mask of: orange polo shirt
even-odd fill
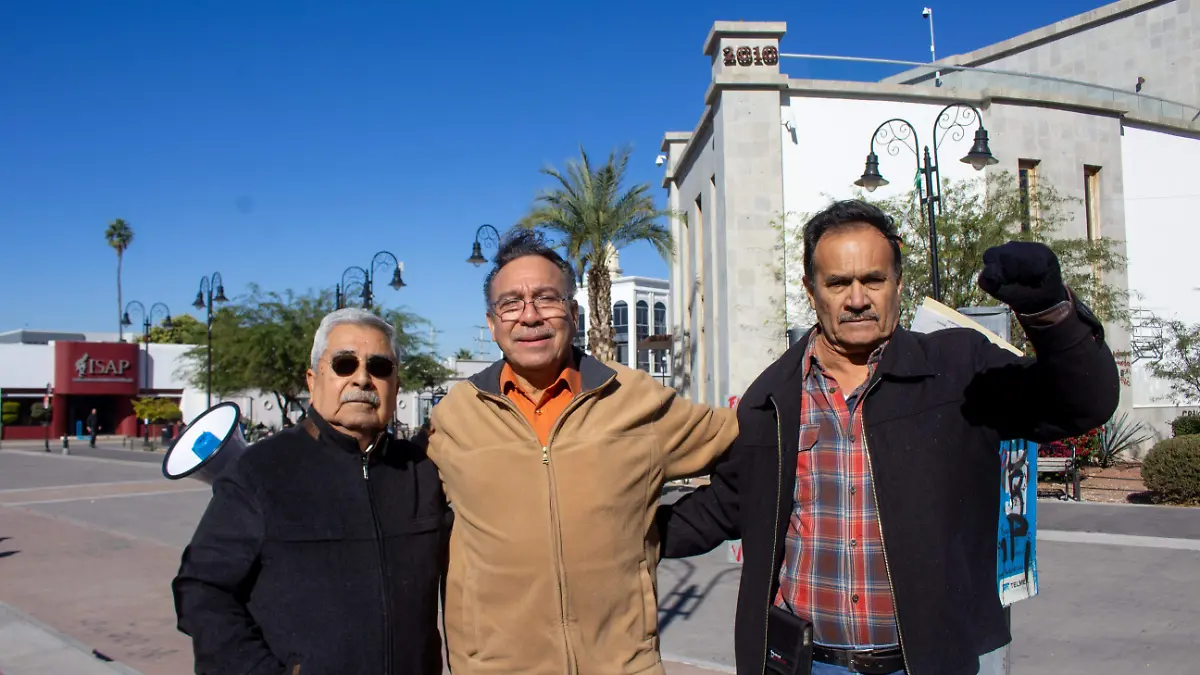
[[[518,408],[534,429],[543,446],[547,445],[551,431],[555,423],[581,388],[580,374],[573,364],[568,364],[554,384],[545,390],[538,401],[532,400],[520,387],[510,365],[505,363],[500,376],[500,389]]]

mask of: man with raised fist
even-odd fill
[[[981,657],[1010,642],[996,583],[999,445],[1002,438],[1047,442],[1082,433],[1107,422],[1118,404],[1118,371],[1100,323],[1063,283],[1057,257],[1042,243],[1012,242],[987,250],[978,282],[983,290],[1013,308],[1038,356],[1019,359],[968,328],[917,334],[900,328],[901,254],[895,223],[876,207],[859,201],[836,202],[804,226],[804,283],[819,324],[758,377],[738,403],[739,437],[706,486],[658,512],[664,558],[706,553],[727,539],[742,539],[744,561],[736,617],[735,644],[738,673],[842,673],[974,675]]]

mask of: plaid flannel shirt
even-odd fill
[[[886,345],[879,347],[869,360],[869,377],[856,391],[845,397],[836,381],[824,371],[812,350],[815,340],[810,340],[804,360],[800,440],[793,508],[785,541],[785,555],[775,604],[813,622],[815,642],[828,647],[855,649],[890,647],[898,644],[898,632],[885,560],[862,417],[862,399]]]

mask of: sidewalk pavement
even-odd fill
[[[67,636],[0,601],[0,675],[139,675],[134,671],[118,663],[107,661],[100,655]]]

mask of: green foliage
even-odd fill
[[[1188,435],[1164,440],[1155,445],[1144,459],[1141,471],[1143,481],[1147,488],[1155,493],[1160,500],[1177,503],[1190,503],[1200,500],[1200,436]]]
[[[106,243],[116,251],[119,257],[128,249],[134,238],[134,232],[128,223],[122,219],[118,218],[111,222],[107,227],[105,233]]]
[[[1150,364],[1151,370],[1156,377],[1167,382],[1171,388],[1170,398],[1179,403],[1200,401],[1200,324],[1189,324],[1179,321],[1162,321],[1163,332],[1160,346],[1163,354],[1162,358]]]
[[[4,401],[0,406],[0,424],[7,425],[14,425],[18,420],[20,409],[20,403],[17,401]]]
[[[548,167],[541,172],[557,181],[557,185],[539,195],[527,215],[520,220],[517,227],[540,230],[553,236],[567,258],[574,266],[579,282],[586,278],[589,298],[588,341],[590,350],[600,359],[611,359],[614,352],[613,333],[611,325],[611,280],[607,269],[610,249],[619,250],[637,242],[648,242],[666,259],[673,254],[674,247],[669,229],[659,221],[669,213],[656,206],[649,184],[643,183],[628,188],[624,186],[631,151],[627,148],[612,152],[604,166],[593,166],[585,150],[580,147],[580,159],[568,162],[564,171]]]
[[[1129,422],[1128,413],[1121,413],[1119,417],[1114,417],[1101,428],[1098,435],[1098,441],[1095,451],[1090,458],[1101,467],[1106,468],[1115,463],[1121,454],[1137,449],[1144,442],[1152,438],[1152,434],[1145,424],[1140,421]]]
[[[198,345],[206,343],[206,324],[188,314],[172,317],[172,326],[169,330],[161,326],[153,326],[150,331],[150,343],[175,344]]]
[[[51,420],[52,414],[52,407],[46,407],[40,402],[36,402],[32,404],[30,412],[30,419],[39,423],[47,423]]]
[[[1060,237],[1061,230],[1073,220],[1069,208],[1079,200],[1062,196],[1049,182],[1039,181],[1030,197],[1030,209],[1035,215],[1031,228],[1022,229],[1025,207],[1016,177],[1009,172],[990,171],[982,177],[961,181],[943,181],[941,193],[941,209],[937,219],[939,265],[943,304],[953,307],[997,305],[997,301],[977,286],[984,251],[1012,240],[1034,241],[1046,244],[1058,255],[1065,283],[1102,321],[1129,324],[1128,298],[1122,288],[1104,281],[1105,275],[1124,270],[1125,260],[1117,240]],[[925,297],[932,296],[929,249],[929,226],[915,192],[875,202],[899,223],[903,240],[904,320],[907,324]],[[1015,346],[1024,347],[1024,333],[1014,316],[1011,332]]]
[[[220,307],[214,314],[212,352],[214,394],[225,396],[251,391],[269,392],[274,395],[282,422],[292,404],[297,404],[307,389],[306,375],[310,365],[313,338],[322,318],[334,309],[333,292],[328,290],[303,294],[268,292],[252,285],[246,297]],[[423,321],[413,314],[394,309],[386,310],[376,307],[375,311],[396,327],[402,353],[413,354],[427,347],[414,328]],[[200,345],[188,351],[184,358],[192,386],[204,390],[206,383],[206,345]]]
[[[470,350],[466,348],[459,348],[455,354],[454,358],[458,360],[470,360],[474,359],[474,353]]]
[[[183,417],[179,406],[169,399],[161,398],[144,398],[132,400],[135,416],[140,420],[149,419],[151,423],[158,423],[177,422]]]
[[[1185,413],[1171,422],[1173,436],[1177,437],[1200,434],[1200,414],[1193,413],[1189,414]]]
[[[937,217],[940,279],[944,304],[952,308],[971,306],[993,306],[999,303],[979,288],[977,280],[985,250],[1013,240],[1036,241],[1048,245],[1059,258],[1064,281],[1081,300],[1089,305],[1100,320],[1129,326],[1130,317],[1127,294],[1120,287],[1105,280],[1107,275],[1124,269],[1125,259],[1118,240],[1062,237],[1061,230],[1073,220],[1069,207],[1079,200],[1065,197],[1046,181],[1039,181],[1030,197],[1030,207],[1035,216],[1032,227],[1023,231],[1025,206],[1014,174],[993,170],[978,178],[961,181],[942,181],[941,210]],[[854,196],[877,205],[897,221],[902,237],[903,268],[902,325],[907,325],[926,296],[932,297],[929,252],[929,227],[915,189],[906,194],[876,201],[861,191]],[[776,274],[787,273],[791,284],[800,273],[803,250],[800,225],[808,219],[811,214],[788,214],[788,229],[779,224],[783,264]],[[1013,344],[1022,349],[1026,346],[1023,330],[1014,318],[1010,332]],[[807,301],[798,293],[788,295],[794,316],[797,304],[807,309]]]
[[[454,375],[454,371],[446,367],[430,354],[415,354],[404,359],[400,372],[400,387],[402,391],[418,391],[439,386]]]

